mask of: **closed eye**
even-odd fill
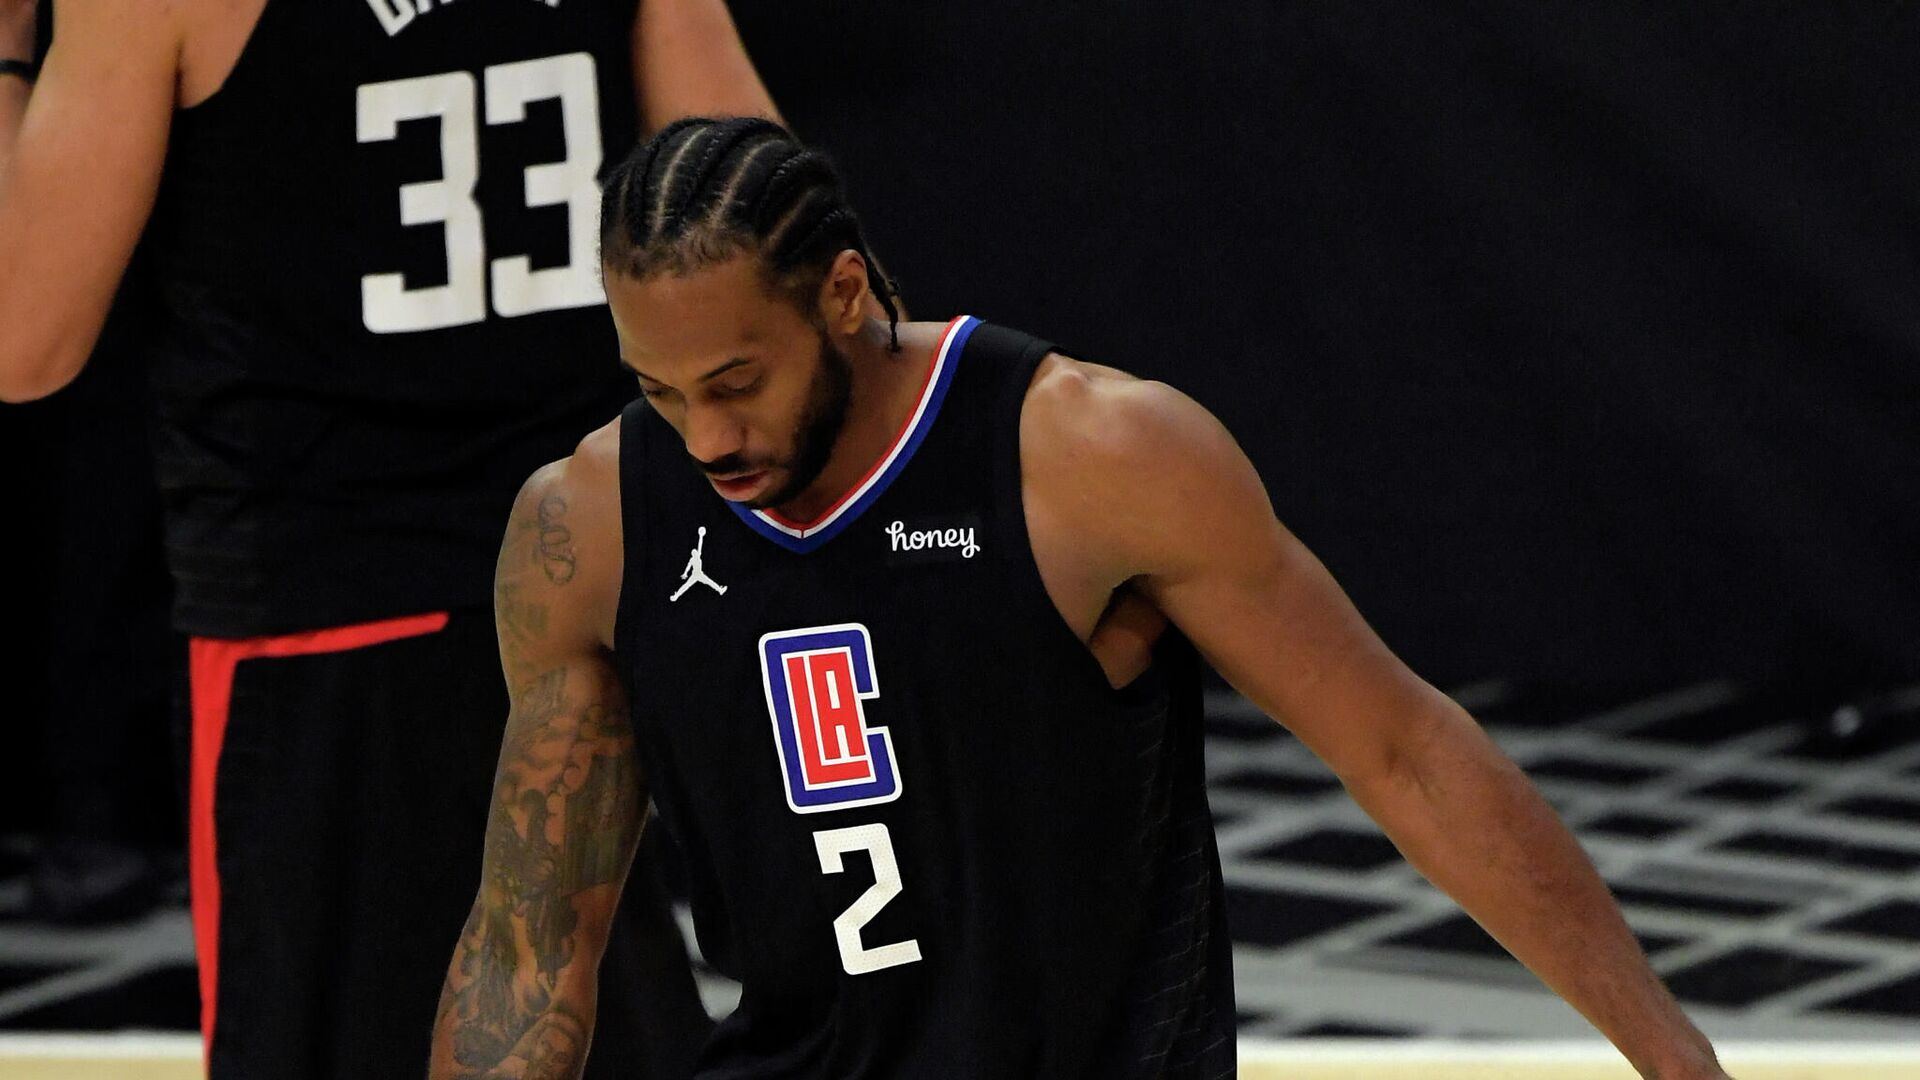
[[[758,375],[750,379],[743,380],[737,383],[724,383],[715,385],[712,389],[714,396],[724,398],[737,398],[746,396],[760,389],[764,381],[764,375]]]

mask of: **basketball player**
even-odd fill
[[[169,0],[63,0],[46,65],[0,65],[0,397],[36,398],[66,383],[86,359],[135,240],[146,226],[163,308],[150,348],[177,624],[192,635],[191,863],[205,1035],[214,1079],[417,1076],[452,933],[474,893],[488,782],[505,710],[486,605],[499,521],[524,475],[618,412],[631,390],[614,365],[595,255],[602,155],[687,111],[773,112],[720,0]],[[661,900],[634,892],[651,932],[617,938],[608,1075],[680,1071],[707,1024]],[[0,0],[0,59],[31,56],[33,4]],[[562,520],[542,534],[543,576],[565,582],[576,555]]]
[[[1230,954],[1203,778],[1195,651],[1323,757],[1411,860],[1587,1017],[1648,1077],[1722,1077],[1711,1048],[1655,977],[1599,877],[1527,779],[1457,706],[1406,670],[1371,632],[1318,562],[1275,520],[1258,477],[1228,434],[1189,398],[975,319],[887,325],[866,316],[868,296],[888,300],[832,166],[768,121],[700,120],[669,126],[609,178],[602,218],[602,263],[622,354],[646,397],[523,488],[496,569],[497,616],[514,704],[497,779],[482,889],[450,965],[435,1040],[434,1076],[570,1075],[592,1032],[594,965],[649,794],[688,853],[696,925],[707,956],[745,986],[738,1010],[714,1033],[698,1076],[795,1078],[1231,1077],[1235,1066]],[[563,527],[572,541],[566,581],[542,574],[544,538]]]

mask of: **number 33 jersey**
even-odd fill
[[[199,635],[239,636],[307,629],[420,610],[485,604],[501,528],[518,485],[540,464],[565,455],[582,434],[610,420],[631,395],[604,309],[597,262],[599,174],[635,141],[630,0],[268,0],[230,76],[208,101],[177,112],[148,244],[161,294],[151,356],[160,422],[155,447],[166,503],[179,623]]]
[[[819,521],[804,524],[723,501],[692,465],[677,434],[640,401],[622,415],[621,488],[626,557],[617,650],[631,678],[638,749],[661,820],[685,851],[698,941],[710,963],[744,984],[739,1009],[721,1025],[702,1060],[701,1078],[1230,1078],[1234,1065],[1231,962],[1201,759],[1197,664],[1187,643],[1169,634],[1148,673],[1118,691],[1048,598],[1028,542],[1020,497],[1019,411],[1045,343],[965,317],[949,325],[926,376],[918,410],[872,473]]]

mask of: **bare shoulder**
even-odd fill
[[[496,607],[512,594],[520,600],[537,595],[555,607],[555,614],[568,613],[604,643],[610,643],[624,564],[619,485],[620,423],[617,419],[583,438],[571,455],[537,469],[522,486],[514,505],[496,571]]]
[[[573,473],[573,483],[584,486],[607,485],[617,502],[622,421],[616,416],[612,421],[589,433],[580,441],[571,457],[567,461]]]
[[[557,499],[565,500],[573,512],[603,514],[610,509],[614,514],[617,529],[619,459],[620,451],[620,419],[616,419],[583,437],[571,455],[549,463],[536,470],[523,485],[516,501],[514,515],[519,519],[542,503]]]
[[[1164,383],[1139,378],[1121,370],[1053,353],[1042,361],[1030,386],[1022,414],[1021,441],[1025,471],[1053,470],[1082,484],[1129,483],[1170,468],[1203,463],[1232,446],[1232,440],[1212,414],[1188,396]]]
[[[1236,442],[1209,410],[1171,386],[1056,354],[1044,359],[1029,389],[1021,421],[1022,485],[1031,521],[1038,517],[1065,545],[1082,552],[1101,578],[1119,581],[1158,570],[1177,555],[1172,549],[1251,511],[1272,519],[1262,483]]]

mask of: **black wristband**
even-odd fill
[[[13,59],[0,59],[0,76],[9,75],[17,76],[29,82],[35,81],[39,70],[37,65],[28,61]]]

